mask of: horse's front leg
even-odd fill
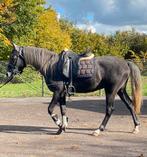
[[[54,109],[57,104],[59,101],[60,97],[60,93],[58,92],[54,92],[53,97],[50,104],[49,104],[48,108],[48,112],[51,117],[55,123],[59,128],[58,132],[57,133],[57,134],[61,134],[62,132],[62,123],[60,119],[59,119],[57,114],[54,113]]]
[[[67,127],[68,123],[68,119],[66,115],[66,95],[65,90],[63,93],[62,91],[60,98],[59,103],[60,101],[60,107],[62,118],[62,130],[64,130],[65,131]]]

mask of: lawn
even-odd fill
[[[31,83],[23,83],[11,84],[11,83],[6,85],[1,89],[0,90],[0,97],[38,97],[42,96],[42,83],[40,79],[39,81],[35,81]],[[51,93],[47,88],[45,85],[44,90],[44,94],[45,96],[50,95],[51,95]]]

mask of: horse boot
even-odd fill
[[[64,115],[62,119],[62,129],[65,133],[66,131],[66,129],[68,125],[68,117],[67,117]]]

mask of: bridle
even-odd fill
[[[13,74],[10,78],[9,76],[8,78],[0,87],[1,88],[11,81],[13,78]]]
[[[13,75],[15,75],[21,72],[19,71],[17,66],[18,58],[19,58],[23,61],[24,67],[26,67],[26,63],[24,57],[23,47],[19,47],[19,50],[15,50],[16,52],[14,56],[13,57],[13,61],[14,59],[13,63],[9,63],[8,67],[9,66],[13,68],[11,69],[15,69],[13,71]]]
[[[9,77],[7,77],[7,79],[0,87],[1,88],[11,81],[14,77],[14,75],[22,73],[18,70],[17,64],[18,60],[19,57],[23,62],[24,63],[24,67],[26,67],[26,63],[24,58],[23,47],[20,47],[18,52],[16,49],[17,54],[16,52],[15,56],[13,56],[13,61],[14,59],[13,63],[9,63],[9,66],[13,68],[11,69],[14,69],[11,76]]]

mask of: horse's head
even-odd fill
[[[10,56],[7,68],[7,74],[5,74],[9,77],[13,77],[11,76],[15,75],[19,73],[22,73],[24,68],[25,66],[26,68],[26,65],[23,53],[23,48],[14,44],[13,45],[13,49]]]

